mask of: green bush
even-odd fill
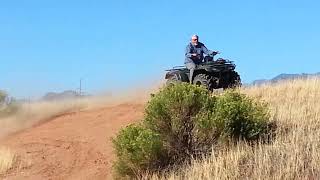
[[[7,97],[7,94],[3,91],[0,90],[0,102],[1,104],[4,103]]]
[[[186,158],[196,153],[201,147],[201,143],[196,135],[198,130],[195,127],[195,122],[198,121],[198,116],[199,112],[205,112],[214,106],[214,98],[210,97],[210,92],[203,88],[183,83],[172,86],[167,86],[154,96],[151,99],[146,107],[144,123],[146,127],[159,134],[163,142],[169,157],[170,157],[169,162],[180,163],[186,160]]]
[[[174,165],[178,165],[184,162],[188,162],[193,158],[211,152],[212,147],[219,142],[240,140],[244,139],[248,141],[258,139],[267,132],[269,115],[267,106],[236,91],[227,91],[221,94],[215,95],[203,88],[185,83],[181,83],[170,86],[167,86],[151,97],[145,109],[145,116],[141,126],[136,126],[132,125],[122,130],[114,141],[118,159],[115,165],[115,169],[120,176],[136,177],[146,171],[156,171]]]
[[[235,139],[256,140],[264,134],[267,133],[268,127],[269,113],[268,109],[267,104],[256,101],[255,100],[237,92],[233,91],[228,91],[221,95],[218,96],[214,110],[214,114],[213,121],[223,122],[224,126],[224,130],[223,131],[224,135],[231,137]]]
[[[114,147],[118,158],[114,165],[115,171],[116,169],[116,174],[123,176],[130,176],[128,177],[136,176],[146,171],[156,170],[163,164],[162,160],[163,154],[163,147],[162,142],[159,135],[152,131],[141,126],[137,125],[130,125],[123,129],[122,129],[115,139],[113,141]]]
[[[3,117],[8,116],[16,112],[17,110],[18,112],[19,107],[18,103],[12,98],[8,98],[10,97],[5,92],[0,90],[0,117]]]

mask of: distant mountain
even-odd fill
[[[68,90],[70,91],[65,91],[60,93],[50,92],[46,94],[46,95],[42,97],[42,100],[49,101],[55,101],[59,100],[72,99],[82,97],[75,91]]]
[[[282,80],[298,79],[305,78],[315,76],[320,76],[320,72],[313,74],[301,73],[303,74],[286,74],[284,73],[277,76],[273,78],[268,80],[269,79],[262,79],[256,80],[252,82],[252,85],[259,85],[267,83],[274,83],[278,82]]]

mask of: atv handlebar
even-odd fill
[[[218,51],[213,51],[211,55],[214,56],[218,54],[220,54],[220,52]]]

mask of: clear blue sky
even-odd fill
[[[222,1],[156,0],[135,1],[113,0],[88,1],[74,0],[9,0],[11,1],[0,1],[0,88],[8,91],[11,95],[19,98],[28,97],[38,97],[49,91],[60,91],[78,88],[79,78],[84,78],[84,87],[87,92],[93,93],[130,86],[138,82],[146,80],[163,78],[164,70],[176,65],[184,64],[184,50],[192,34],[199,34],[201,40],[209,49],[222,51],[221,56],[235,61],[244,82],[250,82],[256,79],[270,78],[281,73],[312,73],[320,71],[320,1],[271,0],[267,1],[245,0],[241,1],[237,0]]]

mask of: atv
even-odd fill
[[[241,80],[239,74],[235,70],[236,65],[233,62],[226,59],[219,58],[216,60],[214,60],[214,56],[219,53],[215,52],[211,55],[205,56],[203,61],[197,64],[193,74],[192,83],[196,85],[203,86],[212,92],[215,89],[223,88],[224,89],[229,88],[233,88],[241,86]],[[167,84],[173,84],[181,82],[189,82],[190,76],[190,71],[184,66],[176,66],[171,69],[167,70],[165,77],[167,80]]]

